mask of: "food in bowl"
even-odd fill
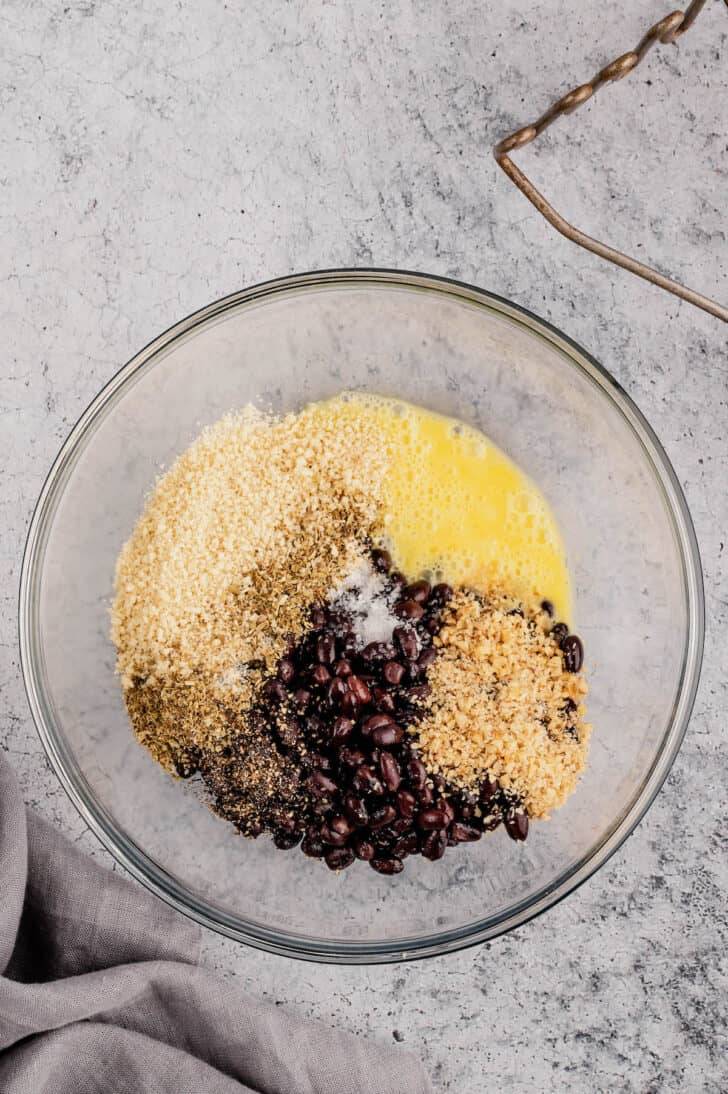
[[[271,832],[276,848],[300,848],[338,871],[361,859],[383,875],[399,873],[410,854],[438,860],[449,846],[475,841],[502,823],[514,841],[526,839],[530,820],[545,819],[571,795],[586,764],[591,727],[586,720],[582,643],[563,621],[571,615],[568,572],[558,527],[538,489],[482,433],[460,422],[396,400],[348,392],[279,419],[248,407],[205,430],[159,481],[118,561],[112,627],[127,708],[137,738],[165,768],[181,777],[201,775],[214,809],[249,837]]]

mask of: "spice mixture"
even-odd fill
[[[206,430],[160,480],[117,564],[112,630],[128,712],[137,737],[160,763],[182,778],[200,773],[215,810],[249,837],[269,832],[280,850],[296,846],[338,871],[360,858],[384,875],[397,874],[410,854],[438,860],[449,846],[474,841],[502,823],[513,840],[526,839],[529,820],[545,818],[568,798],[585,766],[591,728],[585,721],[582,644],[564,623],[553,623],[553,602],[528,603],[516,587],[479,580],[431,583],[433,572],[448,578],[448,552],[441,542],[431,544],[429,572],[403,574],[393,567],[406,552],[391,533],[392,481],[418,476],[417,465],[402,469],[395,446],[384,442],[380,421],[351,397],[276,419],[249,408]],[[418,517],[396,518],[409,537]],[[503,482],[503,464],[490,460]],[[547,552],[556,540],[541,535]]]

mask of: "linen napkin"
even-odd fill
[[[24,807],[13,771],[0,751],[0,1091],[4,1094],[327,1094],[428,1094],[433,1090],[419,1062],[395,1046],[372,1043],[318,1023],[297,1019],[275,1006],[246,996],[199,965],[200,929],[140,887],[94,862],[46,822]]]

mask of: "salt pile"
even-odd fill
[[[352,628],[359,649],[372,642],[391,641],[393,629],[402,623],[394,613],[393,607],[398,598],[398,587],[392,587],[386,576],[375,571],[369,561],[362,561],[329,595],[329,602],[333,608],[348,613],[352,619]]]

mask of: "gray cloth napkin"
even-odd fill
[[[296,1019],[278,1008],[246,996],[198,965],[200,930],[143,889],[95,863],[29,809],[26,813],[12,769],[0,752],[0,1091],[5,1094],[239,1094],[250,1091],[272,1094],[428,1094],[432,1089],[419,1063],[393,1045],[378,1045],[316,1023]]]

